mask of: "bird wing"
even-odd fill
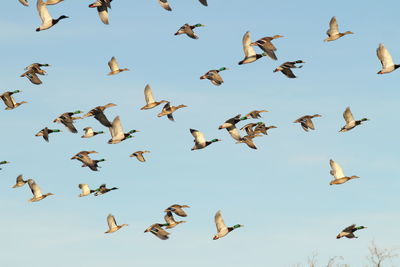
[[[164,217],[164,218],[167,224],[168,223],[170,225],[172,225],[176,223],[172,214],[169,210]]]
[[[110,230],[117,227],[116,221],[114,216],[111,214],[109,214],[107,218],[107,222]]]
[[[109,67],[112,72],[120,70],[119,69],[118,63],[115,57],[112,57],[110,61],[108,63]]]
[[[210,73],[206,75],[209,76],[211,78],[211,82],[215,85],[219,86],[220,85],[224,82],[222,78],[219,73],[215,72],[208,72]]]
[[[339,179],[345,177],[345,176],[342,169],[340,165],[331,159],[330,162],[331,169],[332,169],[330,173],[332,174],[330,175],[333,175],[335,179]]]
[[[29,4],[27,0],[19,0],[19,2],[25,6],[29,6]]]
[[[39,186],[36,184],[34,180],[30,179],[28,181],[29,188],[30,186],[31,191],[35,198],[38,198],[42,196],[41,190]]]
[[[356,225],[354,224],[351,225],[342,230],[342,232],[346,232],[351,233],[353,229],[354,229]]]
[[[381,43],[377,49],[377,55],[379,59],[381,62],[383,69],[389,68],[390,67],[394,65],[393,60],[389,52],[384,45],[384,44]]]
[[[42,82],[38,77],[36,74],[36,73],[28,71],[26,75],[25,76],[29,79],[31,83],[38,85],[42,83]]]
[[[242,42],[243,44],[243,48],[246,58],[251,57],[256,55],[256,53],[254,49],[250,44],[251,44],[250,33],[248,30],[244,35],[243,38]]]
[[[237,128],[233,125],[233,126],[226,128],[229,133],[233,139],[238,140],[236,141],[240,141],[241,137],[239,132]]]
[[[112,127],[112,125],[105,115],[102,111],[96,111],[94,115],[94,118],[98,120],[103,126],[108,127]]]
[[[207,142],[206,141],[203,133],[199,131],[194,129],[190,129],[190,131],[192,135],[195,139],[196,140],[194,140],[196,144],[203,145]]]
[[[290,68],[283,68],[281,72],[286,76],[289,78],[296,78],[296,77]]]
[[[79,188],[81,189],[83,194],[86,195],[86,194],[90,194],[90,189],[88,185],[89,184],[79,184]]]
[[[150,231],[159,238],[163,240],[165,240],[169,238],[168,235],[170,234],[162,228],[162,227],[157,224],[156,224],[152,226]]]
[[[37,0],[37,9],[42,22],[42,25],[48,23],[52,23],[53,18],[51,16],[48,10],[46,4],[42,1],[44,0]]]
[[[355,121],[352,113],[350,109],[350,107],[347,107],[343,114],[343,116],[346,122],[346,124],[350,124],[350,123]]]
[[[155,101],[153,97],[152,88],[151,89],[150,85],[146,85],[144,92],[145,96],[145,101],[146,99],[147,104],[154,103]]]
[[[85,135],[93,135],[94,133],[93,129],[91,128],[93,127],[87,127],[83,130],[85,130]]]
[[[70,131],[73,133],[77,133],[77,129],[74,127],[72,118],[66,113],[65,113],[60,116],[61,122],[64,126],[66,126],[69,130]]]
[[[112,137],[113,140],[122,140],[125,136],[119,116],[118,116],[113,120],[111,128],[109,126],[110,133]]]
[[[43,137],[46,142],[49,142],[49,131],[47,127],[43,129]]]
[[[270,37],[264,37],[256,42],[258,45],[271,59],[276,60],[277,60],[277,58],[274,52],[274,51],[278,50],[276,48],[271,42],[269,38]]]
[[[222,211],[218,211],[215,215],[215,221],[216,227],[218,232],[220,232],[227,228],[222,217],[221,212]]]
[[[160,5],[162,7],[168,11],[172,11],[172,10],[167,0],[158,0],[158,2]]]
[[[339,34],[339,31],[337,21],[335,16],[333,17],[332,17],[329,24],[329,28],[327,32],[328,37],[329,36],[333,36]]]
[[[313,130],[315,130],[314,124],[313,123],[311,119],[309,118],[307,118],[304,123],[305,123],[305,125],[309,128]]]
[[[20,183],[24,182],[23,177],[23,175],[19,175],[16,179],[17,184],[18,183]]]
[[[208,6],[207,0],[199,0],[199,2],[205,6]]]

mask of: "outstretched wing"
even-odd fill
[[[349,124],[355,121],[352,113],[350,109],[350,107],[347,107],[343,114],[343,116],[346,122],[346,124]]]
[[[243,44],[243,48],[246,58],[251,57],[256,55],[256,53],[254,49],[250,44],[251,44],[250,33],[248,30],[244,35],[243,38],[242,42]]]
[[[331,159],[330,162],[331,169],[330,173],[336,178],[334,179],[339,179],[344,177],[345,176],[342,169],[340,165]]]
[[[222,211],[218,211],[215,215],[215,221],[216,227],[218,232],[220,232],[225,229],[227,228],[222,217],[221,212]]]
[[[336,17],[332,17],[329,24],[329,28],[327,32],[328,37],[329,36],[333,36],[339,34],[338,25],[336,19]]]
[[[381,61],[382,67],[384,69],[388,68],[394,65],[393,60],[389,52],[384,45],[384,44],[380,43],[378,48],[377,51],[377,55],[380,61]]]
[[[111,229],[116,228],[117,226],[115,218],[112,214],[109,214],[107,218],[107,222],[110,230]]]

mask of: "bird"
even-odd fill
[[[79,110],[76,111],[70,112],[66,112],[60,115],[60,116],[53,120],[54,123],[59,122],[57,123],[62,123],[70,132],[74,133],[78,133],[78,132],[74,125],[73,126],[74,120],[82,119],[82,117],[73,117],[74,114],[79,114],[83,112]]]
[[[169,101],[164,106],[162,110],[157,116],[157,117],[161,117],[167,115],[167,116],[170,121],[174,121],[173,112],[181,108],[187,107],[187,106],[182,104],[177,106],[171,106]]]
[[[331,169],[330,173],[334,178],[330,183],[330,185],[338,184],[342,184],[352,179],[361,178],[358,176],[353,176],[349,177],[344,175],[343,170],[339,164],[331,159],[330,158],[330,163]]]
[[[118,115],[113,121],[111,127],[109,127],[110,135],[111,133],[111,138],[108,142],[108,144],[115,144],[120,143],[120,142],[133,137],[131,134],[132,134],[139,131],[137,130],[132,130],[127,133],[124,133],[120,119],[120,118]]]
[[[350,107],[347,107],[343,114],[344,119],[346,123],[346,125],[342,127],[340,131],[338,132],[345,132],[349,131],[357,126],[362,124],[362,122],[370,120],[366,118],[362,118],[361,120],[355,120],[352,113],[350,109]]]
[[[228,68],[224,67],[221,68],[217,70],[210,70],[205,74],[200,77],[200,79],[207,79],[211,81],[211,83],[217,86],[219,86],[224,82],[222,78],[219,73],[221,71],[228,70]]]
[[[174,217],[173,216],[172,212],[168,211],[164,217],[164,221],[165,220],[167,225],[166,228],[169,229],[173,228],[179,224],[184,223],[186,223],[186,221],[175,221]]]
[[[21,73],[20,77],[27,77],[31,83],[37,85],[42,84],[42,81],[38,78],[37,74],[41,75],[45,75],[46,73],[47,72],[40,68],[43,67],[47,67],[51,66],[48,64],[35,63],[31,64],[24,69],[26,70],[22,75]]]
[[[166,226],[167,226],[167,224],[163,224],[155,223],[148,227],[143,233],[150,232],[162,240],[166,240],[169,238],[168,236],[170,233],[166,231],[161,227]]]
[[[237,144],[244,143],[249,147],[253,149],[257,149],[256,145],[254,144],[253,139],[256,137],[261,137],[261,135],[255,134],[253,135],[247,135],[240,138],[236,143]]]
[[[18,107],[23,104],[28,103],[29,102],[23,101],[17,103],[12,95],[18,93],[23,92],[19,90],[17,90],[10,92],[11,91],[4,92],[4,93],[0,95],[0,97],[3,101],[6,106],[5,110],[11,110]]]
[[[253,42],[249,45],[253,46],[257,46],[265,52],[271,59],[276,60],[277,60],[277,58],[275,54],[276,48],[272,43],[271,41],[275,39],[285,37],[280,35],[279,35],[275,35],[271,37],[265,37],[260,39],[255,42]]]
[[[117,225],[115,218],[112,214],[109,214],[107,217],[107,221],[109,229],[104,233],[112,233],[117,231],[123,227],[128,226],[128,224]]]
[[[89,5],[89,8],[94,8],[96,7],[101,21],[105,24],[107,25],[109,24],[108,13],[108,8],[112,9],[111,8],[111,4],[112,0],[95,0],[97,1]]]
[[[279,71],[283,73],[286,77],[291,78],[296,78],[296,77],[292,71],[291,68],[301,68],[304,66],[300,66],[298,67],[294,64],[304,63],[306,63],[305,62],[301,60],[297,60],[297,61],[290,62],[286,62],[281,65],[274,70],[273,72],[279,72]]]
[[[183,208],[190,208],[190,206],[186,205],[173,204],[164,210],[164,212],[169,212],[169,211],[174,213],[179,216],[184,217],[188,216],[187,215]]]
[[[20,3],[25,6],[29,6],[29,4],[27,0],[19,0]]]
[[[81,136],[81,138],[90,138],[99,134],[104,134],[104,132],[102,131],[95,132],[92,127],[86,127],[82,130],[85,132],[84,135]]]
[[[254,49],[252,45],[251,46],[252,42],[250,38],[250,33],[248,30],[244,35],[242,40],[244,53],[245,53],[245,58],[237,64],[239,64],[239,65],[251,63],[267,55],[265,52],[261,54],[257,54]]]
[[[95,191],[94,195],[97,196],[108,193],[110,191],[119,189],[117,187],[107,188],[106,189],[106,184],[101,184],[103,185],[100,185],[98,189],[94,190]]]
[[[89,117],[90,116],[94,116],[94,118],[100,122],[103,126],[108,127],[106,128],[112,127],[112,125],[105,115],[104,112],[105,109],[116,106],[116,104],[110,103],[107,104],[103,106],[98,106],[89,111],[89,112],[82,117],[83,118]]]
[[[376,74],[382,74],[389,73],[395,70],[400,67],[400,64],[394,64],[393,61],[392,57],[389,52],[384,45],[384,44],[381,43],[377,49],[377,56],[380,61],[382,65],[382,69]]]
[[[136,157],[138,161],[143,162],[145,162],[146,161],[144,157],[143,156],[144,153],[149,153],[151,152],[146,150],[144,151],[137,151],[131,154],[130,157]]]
[[[190,129],[191,134],[192,134],[195,139],[194,141],[195,145],[194,146],[191,150],[197,150],[202,149],[213,143],[220,141],[222,140],[218,139],[213,139],[210,141],[206,141],[203,133],[199,131],[194,129]]]
[[[349,34],[353,34],[353,32],[349,31],[347,31],[343,33],[339,33],[339,31],[337,21],[335,16],[333,17],[332,17],[329,24],[329,28],[326,33],[329,36],[323,41],[328,42],[333,41],[338,39],[344,36]]]
[[[120,69],[117,61],[115,57],[112,57],[110,61],[108,63],[109,69],[110,67],[110,72],[106,75],[114,75],[120,73],[120,72],[129,71],[129,69],[128,68]]]
[[[267,127],[266,126],[265,124],[261,122],[261,123],[258,124],[253,130],[254,130],[254,134],[258,134],[261,133],[265,135],[268,135],[268,132],[266,132],[270,129],[277,128],[277,127],[272,125]]]
[[[71,160],[76,159],[82,162],[83,163],[82,167],[88,167],[93,171],[98,171],[99,166],[98,165],[99,162],[107,161],[105,159],[95,160],[91,159],[89,156],[89,154],[95,153],[99,153],[95,151],[80,151],[71,158]]]
[[[364,229],[368,228],[364,226],[358,226],[357,228],[355,224],[352,224],[344,229],[337,235],[336,239],[339,239],[343,237],[350,238],[348,239],[355,238],[359,238],[354,235],[354,233],[355,231],[363,229]]]
[[[221,214],[221,211],[217,211],[216,215],[215,213],[215,218],[214,218],[217,230],[217,233],[214,235],[213,240],[216,240],[221,238],[227,235],[227,234],[235,229],[245,226],[238,224],[236,224],[232,227],[227,227],[225,224]]]
[[[82,191],[82,193],[78,195],[80,196],[78,197],[82,197],[87,196],[97,191],[93,190],[90,189],[88,184],[79,184],[78,186]]]
[[[241,139],[241,138],[240,134],[235,125],[240,121],[248,119],[248,117],[244,116],[243,118],[239,113],[238,115],[225,121],[226,122],[221,125],[220,125],[218,129],[226,129],[231,136],[231,137],[237,141],[240,141]]]
[[[41,200],[51,195],[55,195],[52,193],[42,194],[40,187],[39,187],[33,179],[28,179],[27,182],[30,188],[33,195],[33,197],[27,201],[32,202],[36,202]]]
[[[145,87],[144,92],[146,103],[147,104],[140,109],[143,110],[151,109],[163,103],[168,103],[168,101],[164,100],[162,100],[158,102],[155,101],[153,97],[152,89],[148,83]]]
[[[0,161],[0,165],[8,164],[11,162],[5,161]],[[1,167],[0,169],[1,171]]]
[[[206,25],[200,24],[190,25],[186,23],[182,26],[180,28],[174,35],[178,35],[185,34],[191,38],[194,39],[199,39],[199,37],[194,33],[193,29],[197,28],[198,27],[203,27]]]
[[[261,117],[260,113],[267,112],[269,111],[266,110],[254,110],[245,115],[245,117],[250,118],[250,117],[254,119],[256,119],[261,118]]]
[[[312,119],[317,117],[321,117],[321,115],[317,114],[313,114],[315,115],[306,115],[299,118],[292,123],[300,123],[301,127],[305,130],[304,131],[308,132],[309,129],[314,130],[315,130],[314,123],[313,125]]]
[[[60,20],[65,19],[70,17],[64,15],[60,16],[58,19],[53,19],[50,14],[47,8],[47,4],[41,0],[37,0],[37,8],[39,15],[40,18],[42,22],[40,26],[36,29],[37,32],[49,29],[50,28],[57,24]]]
[[[39,131],[35,136],[42,136],[45,141],[48,142],[49,142],[49,135],[50,133],[61,132],[61,130],[57,129],[48,129],[46,126],[45,128]]]
[[[23,175],[18,175],[18,177],[16,179],[16,184],[11,187],[14,188],[15,188],[24,186],[27,182],[27,180],[23,180]]]

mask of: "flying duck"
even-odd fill
[[[256,53],[252,45],[251,46],[252,43],[250,37],[250,33],[248,30],[244,35],[242,40],[244,53],[245,53],[245,58],[237,64],[239,64],[239,65],[251,63],[261,58],[262,57],[267,55],[265,52],[261,54],[256,54]]]
[[[81,195],[80,193],[79,196],[80,197],[82,197],[87,196],[95,192],[95,190],[92,190],[90,189],[88,184],[80,184],[78,185],[79,187],[82,191]]]
[[[166,224],[162,224],[156,223],[154,224],[153,224],[144,231],[144,233],[149,232],[150,232],[162,240],[166,240],[169,238],[168,236],[170,233],[166,231],[161,227],[166,226],[168,225]]]
[[[110,103],[107,104],[103,106],[98,106],[94,108],[82,117],[83,118],[89,117],[90,116],[94,116],[94,118],[100,122],[103,126],[108,127],[112,127],[112,126],[110,122],[107,118],[104,113],[104,110],[110,107],[112,107],[116,106],[116,104]]]
[[[328,37],[323,41],[328,42],[333,41],[338,39],[348,34],[353,34],[353,32],[349,31],[347,31],[343,33],[339,33],[338,24],[335,16],[333,17],[332,17],[329,24],[329,28],[326,33],[327,33]]]
[[[96,188],[94,195],[97,196],[108,193],[110,191],[119,189],[116,187],[110,188],[106,188],[106,184],[102,184],[102,186],[101,184],[97,190]]]
[[[168,103],[168,101],[164,100],[162,100],[158,102],[155,101],[153,97],[152,89],[148,83],[145,87],[144,92],[146,103],[147,104],[140,109],[143,110],[151,109],[161,104],[162,103]]]
[[[338,184],[342,184],[352,179],[361,178],[357,176],[354,176],[348,177],[344,175],[343,170],[340,165],[331,159],[330,162],[331,169],[330,173],[334,178],[330,183],[330,185]]]
[[[82,130],[85,132],[83,136],[80,137],[83,138],[90,138],[96,135],[100,134],[104,134],[104,132],[102,131],[95,132],[92,127],[86,127]]]
[[[221,71],[228,70],[228,68],[224,67],[221,68],[217,70],[210,70],[205,74],[200,77],[200,79],[207,79],[211,81],[213,85],[219,86],[224,82],[222,78],[219,73]]]
[[[146,161],[144,157],[143,156],[144,153],[149,153],[151,152],[146,150],[144,151],[137,151],[131,154],[130,157],[136,157],[138,161],[143,162],[145,162]]]
[[[42,81],[38,78],[37,74],[41,75],[45,75],[46,73],[47,72],[40,68],[42,67],[46,67],[51,66],[48,64],[35,63],[31,64],[24,69],[26,70],[22,75],[21,73],[20,77],[27,77],[31,83],[37,85],[42,84]]]
[[[199,131],[194,129],[190,129],[191,134],[192,134],[195,139],[194,141],[195,143],[194,147],[190,150],[195,150],[202,149],[213,143],[220,141],[222,140],[218,139],[213,139],[210,141],[206,141],[203,133]]]
[[[231,137],[237,141],[240,141],[241,139],[240,133],[239,132],[235,125],[240,121],[248,119],[248,117],[241,117],[241,115],[239,113],[238,115],[225,121],[226,122],[221,125],[220,125],[218,129],[226,129],[231,136]]]
[[[41,200],[51,195],[55,195],[51,193],[43,194],[42,193],[40,188],[33,179],[28,179],[28,181],[27,182],[32,192],[33,196],[32,198],[27,201],[32,202],[36,202]]]
[[[185,34],[191,38],[194,39],[199,39],[199,37],[194,33],[193,29],[197,28],[198,27],[204,27],[205,25],[200,24],[190,25],[186,23],[182,26],[180,28],[174,35],[178,35]]]
[[[6,106],[5,110],[11,110],[18,107],[19,106],[23,104],[27,103],[29,102],[24,101],[17,103],[12,95],[16,93],[20,93],[22,91],[18,90],[17,90],[10,92],[11,91],[4,92],[4,93],[0,95],[0,97],[3,101]]]
[[[367,121],[369,120],[367,118],[363,118],[360,120],[355,120],[352,113],[350,109],[350,107],[347,107],[343,114],[344,119],[346,123],[346,125],[342,127],[340,131],[338,132],[345,132],[349,131],[357,126],[362,124],[362,122]]]
[[[35,136],[42,136],[45,141],[48,142],[49,142],[49,135],[50,133],[61,132],[59,129],[48,129],[46,126],[45,128],[39,131]]]
[[[267,112],[269,111],[266,110],[254,110],[250,112],[244,117],[250,118],[250,117],[254,119],[256,119],[261,118],[261,117],[260,113]]]
[[[261,135],[255,134],[253,135],[247,135],[240,138],[236,143],[236,144],[243,143],[244,143],[249,147],[253,149],[257,149],[256,145],[254,144],[253,139],[256,137],[261,137]]]
[[[343,237],[350,238],[348,239],[355,238],[359,238],[354,235],[354,233],[355,231],[367,228],[368,227],[362,226],[358,226],[357,228],[355,224],[352,224],[344,229],[338,234],[336,238],[339,239]]]
[[[377,49],[377,56],[381,62],[382,66],[382,69],[376,74],[382,74],[389,73],[395,70],[400,67],[400,64],[394,64],[393,61],[392,57],[389,52],[384,45],[384,44],[381,43]]]
[[[78,133],[77,129],[73,126],[74,120],[81,119],[83,118],[81,117],[73,117],[74,114],[79,114],[83,112],[79,110],[72,112],[66,112],[60,115],[60,116],[53,120],[54,123],[59,122],[57,123],[61,123],[66,127],[67,127],[70,132],[74,133]]]
[[[16,179],[16,184],[11,187],[14,188],[25,186],[24,185],[28,182],[25,180],[23,180],[23,175],[18,175],[18,177]]]
[[[183,208],[190,208],[190,206],[186,205],[184,205],[174,204],[165,209],[164,212],[166,212],[170,211],[174,213],[179,216],[184,217],[188,216],[187,215]]]
[[[69,17],[64,15],[61,16],[57,19],[53,19],[50,14],[47,8],[47,4],[41,0],[37,0],[37,8],[40,18],[42,22],[40,26],[36,29],[37,32],[49,29],[50,28],[57,24],[60,20],[67,18]]]
[[[112,9],[111,8],[111,4],[112,0],[95,0],[97,1],[89,5],[89,8],[97,8],[98,14],[100,18],[103,23],[108,25],[109,24],[108,15],[108,8]]]
[[[121,142],[121,141],[134,137],[130,134],[132,134],[139,131],[137,130],[132,130],[127,133],[124,133],[120,119],[120,118],[118,115],[113,121],[111,128],[110,126],[109,128],[111,136],[111,139],[107,142],[110,144],[116,144]]]
[[[93,171],[98,171],[99,166],[98,165],[99,162],[103,162],[106,159],[94,160],[89,157],[89,154],[95,153],[99,153],[95,151],[82,151],[80,152],[79,152],[72,157],[71,160],[76,159],[82,162],[83,163],[82,167],[88,167]]]
[[[301,127],[305,130],[304,131],[308,132],[309,129],[314,130],[315,130],[314,123],[313,125],[312,119],[317,117],[321,117],[321,115],[317,114],[313,115],[306,115],[299,118],[292,123],[300,123]]]
[[[117,61],[115,57],[112,57],[110,61],[108,63],[109,69],[110,67],[110,72],[106,75],[114,75],[120,73],[120,72],[129,71],[129,69],[125,68],[124,69],[120,69]]]
[[[275,39],[285,37],[280,35],[279,35],[275,35],[271,37],[265,37],[258,40],[257,41],[250,44],[252,46],[257,46],[265,52],[271,59],[276,60],[277,60],[277,58],[275,54],[276,48],[272,43],[271,41]]]
[[[109,214],[107,218],[107,221],[109,229],[104,233],[112,233],[117,231],[123,227],[128,226],[128,224],[117,225],[115,218],[112,214]]]
[[[277,72],[279,71],[283,73],[286,77],[291,78],[296,78],[296,77],[292,71],[291,68],[301,68],[304,66],[300,66],[298,67],[294,64],[304,63],[306,63],[305,62],[301,60],[297,60],[297,61],[290,62],[286,62],[281,65],[274,70],[273,72]]]
[[[221,211],[219,211],[215,214],[215,218],[214,218],[217,230],[217,233],[214,235],[213,240],[216,240],[221,238],[227,235],[227,234],[235,229],[242,227],[243,227],[243,225],[237,224],[232,227],[227,227],[225,224],[221,214]]]
[[[184,223],[186,223],[186,221],[176,221],[173,216],[172,212],[168,211],[164,217],[165,220],[167,225],[166,228],[169,229],[173,228],[179,224]]]
[[[187,106],[182,104],[177,106],[170,106],[170,102],[167,102],[164,106],[162,110],[157,116],[157,117],[161,117],[167,115],[167,116],[170,121],[174,121],[173,112],[181,108],[187,107]]]

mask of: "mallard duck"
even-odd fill
[[[265,37],[258,40],[257,41],[250,44],[252,46],[257,46],[263,50],[271,59],[276,60],[277,60],[277,58],[275,54],[276,48],[272,43],[271,41],[275,39],[285,37],[280,35],[279,35],[275,35],[271,37]]]
[[[264,123],[259,123],[254,129],[254,134],[258,134],[261,133],[265,135],[268,135],[268,132],[266,132],[270,129],[277,128],[277,127],[272,125],[267,127],[266,126]]]
[[[245,116],[245,117],[250,118],[250,117],[254,119],[256,119],[261,118],[261,117],[260,113],[267,112],[269,111],[266,110],[254,110],[250,112],[246,115]]]
[[[256,145],[254,144],[253,139],[256,137],[261,137],[261,135],[255,134],[253,135],[247,135],[240,138],[236,143],[237,144],[244,143],[249,147],[253,149],[257,149]]]
[[[112,214],[109,214],[107,218],[107,221],[109,229],[104,233],[112,233],[117,231],[123,227],[128,226],[128,224],[117,225],[115,218]]]
[[[96,135],[100,134],[104,134],[104,132],[102,131],[95,132],[92,127],[86,127],[82,130],[85,132],[83,136],[80,137],[83,138],[90,138]]]
[[[83,118],[89,117],[90,116],[94,116],[94,118],[100,122],[103,126],[108,127],[112,127],[112,126],[110,122],[107,118],[104,113],[104,110],[110,107],[112,107],[116,106],[116,104],[110,103],[107,104],[103,106],[98,106],[94,108],[82,117]]]
[[[137,151],[131,154],[130,157],[136,157],[138,161],[143,162],[145,162],[146,161],[144,157],[143,156],[144,153],[149,153],[151,152],[146,150],[144,151]]]
[[[95,194],[93,195],[97,196],[108,193],[110,191],[119,189],[116,187],[110,188],[106,188],[106,184],[101,184],[103,185],[100,185],[98,189],[95,190]]]
[[[110,61],[109,60],[108,65],[111,71],[106,75],[110,75],[108,76],[113,75],[120,73],[120,72],[129,71],[129,69],[128,68],[120,69],[117,61],[115,57],[112,57]]]
[[[353,32],[349,31],[347,31],[343,33],[339,33],[339,31],[337,21],[335,16],[333,17],[332,17],[329,24],[329,28],[326,33],[327,33],[328,37],[323,41],[328,42],[333,41],[338,39],[348,34],[353,34]]]
[[[39,131],[35,136],[42,136],[45,141],[48,142],[49,142],[49,135],[50,133],[61,132],[61,130],[57,129],[48,129],[46,126],[45,128]]]
[[[394,64],[393,61],[392,57],[389,52],[384,45],[384,44],[381,43],[377,49],[377,56],[381,62],[382,66],[382,69],[376,74],[382,74],[389,73],[395,70],[400,67],[400,64]]]
[[[348,177],[344,175],[343,170],[340,165],[331,159],[330,162],[331,169],[330,173],[334,178],[330,183],[330,185],[337,184],[342,184],[352,179],[361,178],[357,176],[354,176]]]
[[[157,117],[161,117],[167,115],[167,116],[170,121],[174,121],[173,112],[181,108],[187,107],[187,106],[182,104],[177,106],[170,106],[170,104],[168,101],[164,106],[162,110],[157,116]]]
[[[267,55],[265,52],[261,54],[257,54],[251,44],[252,44],[250,37],[250,33],[248,30],[244,35],[242,40],[244,53],[245,53],[245,58],[237,64],[239,64],[239,65],[251,63],[261,58],[262,57]]]
[[[82,197],[87,196],[97,191],[93,190],[90,189],[88,184],[80,184],[78,185],[79,187],[82,191],[82,192],[80,195],[79,193],[79,197]]]
[[[228,70],[228,68],[224,67],[221,68],[217,70],[210,70],[205,74],[200,77],[200,79],[207,79],[211,81],[213,85],[219,86],[224,82],[222,78],[219,73],[221,71]]]
[[[161,104],[162,103],[168,103],[168,101],[164,100],[162,100],[158,102],[155,101],[153,97],[152,89],[149,84],[147,84],[144,89],[145,99],[147,104],[140,109],[142,110],[151,109]]]
[[[112,9],[111,8],[111,4],[112,0],[95,0],[97,1],[89,5],[89,8],[97,8],[98,14],[100,18],[103,23],[108,25],[109,24],[108,15],[108,8]]]
[[[74,114],[79,114],[83,112],[79,110],[76,111],[72,112],[66,112],[60,115],[60,116],[53,120],[54,123],[61,123],[66,127],[67,127],[70,132],[74,133],[78,133],[77,129],[73,126],[74,120],[82,119],[84,117],[73,117]]]
[[[156,223],[154,224],[153,224],[144,231],[144,233],[149,232],[150,232],[162,240],[166,240],[169,238],[168,236],[170,233],[166,231],[161,227],[166,226],[168,225],[166,224],[162,224]]]
[[[313,115],[306,115],[299,118],[292,123],[300,123],[302,128],[304,129],[304,131],[308,132],[309,129],[314,130],[315,130],[314,123],[313,125],[312,119],[317,117],[321,117],[321,115],[317,114]]]
[[[29,6],[29,4],[27,0],[19,0],[20,3],[25,6]]]
[[[127,133],[124,133],[120,119],[120,118],[118,115],[113,121],[112,125],[113,126],[109,127],[110,133],[112,138],[108,141],[108,144],[115,144],[120,143],[120,142],[133,137],[131,134],[132,134],[139,131],[137,130],[132,130]]]
[[[370,120],[366,118],[362,118],[361,120],[355,120],[352,113],[350,109],[350,107],[347,107],[343,114],[344,119],[346,123],[346,125],[342,127],[340,131],[338,132],[345,132],[349,131],[357,126],[362,124],[362,122]]]
[[[186,223],[186,221],[175,221],[174,217],[173,216],[172,212],[168,211],[164,217],[165,220],[167,225],[166,228],[169,229],[173,228],[179,224],[184,223]]]
[[[48,64],[35,63],[31,64],[24,69],[26,70],[22,75],[21,73],[20,77],[27,77],[30,81],[32,83],[36,85],[42,84],[42,81],[38,78],[37,74],[41,75],[45,75],[46,73],[47,72],[40,68],[42,67],[46,67],[51,66]]]
[[[184,217],[188,216],[187,215],[183,209],[184,208],[190,208],[190,206],[186,205],[184,205],[174,204],[165,209],[164,212],[166,212],[170,211],[174,213],[179,216]]]
[[[225,224],[221,214],[221,211],[219,211],[215,214],[215,218],[214,218],[217,230],[217,234],[214,235],[213,240],[216,240],[225,236],[230,232],[237,228],[244,227],[243,225],[237,224],[232,227],[227,227]]]
[[[241,137],[239,132],[235,125],[240,121],[248,119],[245,115],[245,117],[241,117],[241,116],[239,113],[238,115],[225,121],[226,122],[221,125],[220,125],[218,129],[226,129],[231,136],[231,137],[237,141],[240,141]]]
[[[354,235],[354,233],[355,231],[363,229],[364,229],[368,228],[364,226],[358,226],[357,228],[355,224],[352,224],[344,229],[338,234],[336,238],[339,239],[343,237],[350,238],[359,238]]]
[[[91,159],[89,156],[89,154],[95,153],[99,153],[95,151],[82,151],[80,152],[79,152],[72,157],[71,160],[76,159],[82,162],[83,163],[82,167],[88,167],[93,171],[98,171],[99,166],[98,165],[99,162],[107,161],[105,159],[95,160]]]
[[[194,39],[199,39],[199,37],[194,33],[193,29],[197,28],[198,27],[204,27],[205,25],[200,24],[190,25],[186,23],[182,26],[180,28],[174,35],[178,35],[185,34],[191,38]]]
[[[27,182],[32,192],[33,196],[32,198],[27,201],[32,202],[36,202],[41,200],[51,195],[55,195],[52,193],[42,194],[40,187],[39,187],[33,179],[28,179]]]
[[[61,16],[57,19],[53,19],[50,14],[47,8],[47,4],[41,0],[37,0],[37,8],[40,18],[42,22],[40,26],[35,30],[38,32],[44,30],[46,30],[52,27],[58,23],[61,20],[70,17],[63,15]]]
[[[27,103],[29,102],[24,101],[17,103],[12,95],[16,93],[19,93],[23,91],[17,90],[11,92],[10,91],[4,92],[4,93],[0,95],[0,97],[3,101],[6,106],[5,110],[11,110],[18,107],[19,106],[23,104]]]
[[[28,182],[25,180],[23,180],[23,175],[18,175],[18,177],[16,179],[16,184],[11,187],[14,188],[25,186],[24,185]]]
[[[291,78],[296,78],[296,77],[292,71],[291,68],[301,68],[304,66],[300,66],[298,67],[294,64],[304,63],[306,63],[305,62],[301,60],[297,60],[297,61],[290,62],[286,62],[281,65],[272,72],[277,72],[279,71],[283,73],[286,77]]]
[[[260,125],[264,124],[265,125],[263,122],[259,122],[255,123],[249,123],[245,125],[241,128],[239,129],[242,130],[246,131],[247,135],[253,135],[255,134],[253,128],[259,125]]]
[[[1,160],[0,165],[8,164],[11,162],[6,161],[2,161]],[[1,167],[0,170],[2,170]]]
[[[190,129],[191,134],[192,134],[195,139],[194,141],[195,143],[194,147],[190,150],[196,150],[204,148],[211,144],[222,140],[218,139],[213,139],[210,141],[206,141],[203,133],[199,131],[194,129]]]

